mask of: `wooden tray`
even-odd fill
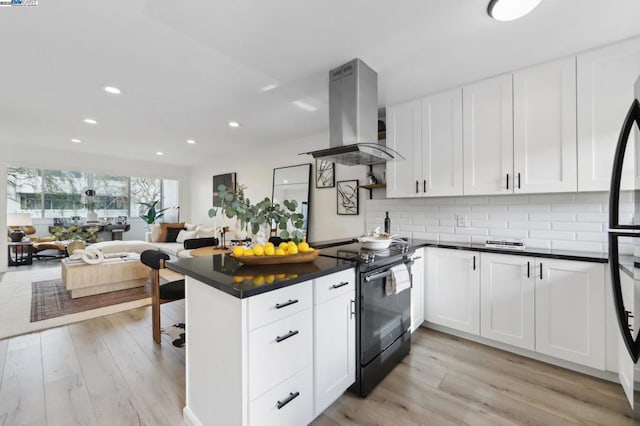
[[[268,265],[294,263],[304,263],[311,262],[317,258],[320,253],[316,248],[314,251],[300,253],[292,255],[276,256],[278,255],[266,256],[234,256],[232,253],[231,257],[243,264],[248,265]]]

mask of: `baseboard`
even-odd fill
[[[425,321],[421,326],[430,329],[492,347],[539,361],[605,380],[616,383],[620,383],[617,373],[609,371],[605,371],[596,369],[538,353],[481,337]]]
[[[188,406],[185,406],[183,410],[183,417],[184,423],[188,426],[203,426],[202,424]]]

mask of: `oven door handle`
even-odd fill
[[[391,275],[391,269],[386,270],[386,271],[369,275],[365,275],[364,278],[365,281],[368,282],[382,278],[385,278]],[[410,273],[410,266],[413,265],[414,261],[403,262],[406,265]]]

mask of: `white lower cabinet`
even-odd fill
[[[542,353],[598,369],[604,370],[605,339],[604,330],[605,317],[604,264],[550,259],[536,259],[536,351]]]
[[[470,251],[428,248],[427,253],[425,292],[425,315],[428,322],[543,354],[600,370],[605,370],[605,272],[607,264],[504,254],[482,253]],[[480,259],[474,271],[473,259],[477,257]]]
[[[412,279],[411,298],[411,331],[414,332],[425,321],[424,306],[424,296],[425,256],[424,249],[417,249],[413,257],[413,263],[410,269]]]
[[[186,280],[186,320],[189,324],[189,340],[186,353],[186,405],[184,409],[184,423],[191,425],[226,425],[259,426],[306,425],[338,398],[355,380],[355,313],[355,270],[351,269],[243,299],[235,297],[188,276]]]
[[[348,270],[317,279],[314,283],[315,300],[314,309],[314,367],[313,372],[314,394],[313,412],[316,417],[343,394],[346,389],[355,382],[355,275],[353,270]]]
[[[501,255],[502,254],[481,253],[481,336],[501,342],[531,350],[535,350],[535,285],[532,270],[534,263],[534,257]]]
[[[427,283],[425,295],[425,318],[429,322],[473,334],[478,335],[480,331],[480,290],[479,253],[470,251],[432,248],[427,248]]]

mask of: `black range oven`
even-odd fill
[[[356,321],[356,380],[350,390],[363,397],[367,396],[373,389],[410,351],[411,335],[409,330],[411,321],[411,294],[410,289],[387,295],[386,287],[391,275],[391,268],[397,265],[405,264],[409,270],[414,252],[409,250],[407,243],[395,243],[386,250],[374,251],[362,249],[358,243],[339,245],[322,249],[321,256],[337,258],[357,262],[356,309],[357,314]]]

